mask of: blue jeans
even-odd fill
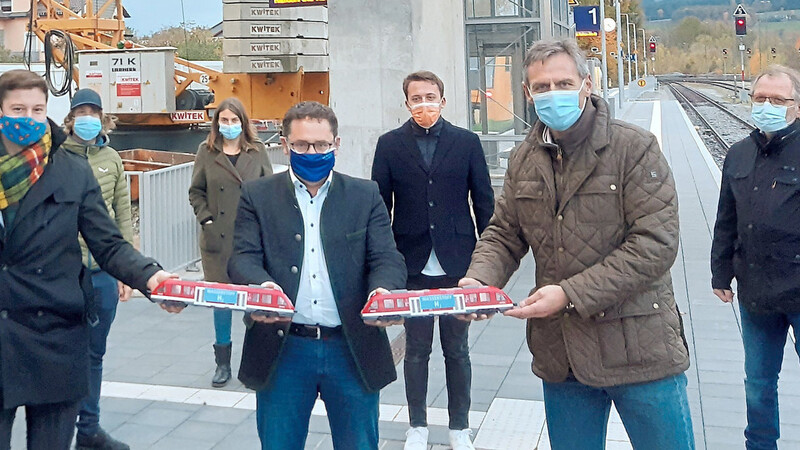
[[[213,311],[213,317],[215,333],[215,343],[218,345],[226,345],[231,344],[232,316],[232,310],[226,309],[219,309],[215,308]]]
[[[469,412],[471,401],[471,380],[472,374],[468,340],[469,322],[463,321],[451,316],[441,316],[439,320],[439,335],[445,362],[445,373],[448,398],[449,430],[460,430],[469,428]],[[407,318],[404,324],[406,335],[406,352],[404,358],[404,380],[409,412],[410,427],[427,427],[427,404],[428,368],[432,345],[434,326],[434,317]],[[428,289],[455,286],[458,282],[458,278],[417,275],[409,278],[407,285],[410,290]]]
[[[741,322],[745,356],[745,388],[747,408],[747,426],[745,430],[746,449],[777,449],[779,434],[778,380],[782,364],[789,325],[793,327],[795,338],[800,340],[800,314],[766,313],[752,313],[740,304]],[[795,344],[796,351],[800,356],[800,344]]]
[[[564,382],[558,383],[543,382],[546,414],[550,442],[552,450],[595,449],[604,449],[610,408],[613,401],[634,448],[642,450],[682,450],[695,448],[691,418],[686,389],[687,379],[684,373],[650,382],[622,385],[600,388],[584,385],[571,377]]]
[[[80,404],[77,426],[78,433],[86,436],[90,436],[96,433],[99,427],[99,415],[100,411],[99,404],[102,379],[103,363],[103,357],[106,352],[106,344],[111,325],[115,317],[119,297],[117,280],[104,271],[93,272],[92,279],[94,291],[94,296],[99,322],[95,327],[90,327],[89,340],[90,371],[89,380],[89,394]]]
[[[325,404],[331,431],[334,449],[378,449],[379,392],[368,392],[365,388],[345,339],[341,336],[318,340],[290,335],[281,353],[268,387],[256,393],[257,405],[256,415],[258,432],[263,450],[303,450],[307,438],[310,415],[318,394]]]

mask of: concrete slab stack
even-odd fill
[[[267,73],[296,72],[301,69],[305,72],[327,72],[329,68],[328,25],[328,6],[292,6],[272,7],[271,0],[223,0],[223,71],[227,73]]]

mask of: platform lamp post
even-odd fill
[[[625,13],[620,14],[624,15],[626,19],[626,50],[627,68],[628,82],[632,81],[631,74],[632,76],[631,67],[631,59],[632,49],[630,45],[630,29],[629,14]]]
[[[642,39],[643,48],[644,70],[643,76],[647,76],[648,74],[647,55],[647,48],[646,50],[647,43],[646,34],[646,30],[642,28],[643,29],[640,29],[643,35],[643,41]]]
[[[618,102],[620,110],[623,108],[624,100],[624,80],[621,41],[621,32],[620,28],[621,22],[621,4],[619,0],[615,0],[616,18],[616,38],[617,60],[618,96]]]
[[[602,66],[602,81],[603,99],[608,103],[608,70],[606,41],[605,22],[605,1],[601,0],[599,5],[600,11],[600,26],[601,46],[602,56],[601,60]]]

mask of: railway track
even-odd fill
[[[689,114],[702,129],[702,135],[711,136],[715,149],[710,149],[715,157],[720,155],[723,160],[724,155],[732,144],[744,138],[755,128],[747,121],[732,112],[722,103],[694,89],[688,87],[678,82],[665,82],[677,100],[682,104]]]

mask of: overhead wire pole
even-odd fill
[[[603,99],[608,103],[608,69],[607,52],[605,26],[605,0],[600,0],[600,30],[601,40],[602,62],[602,77]]]
[[[624,80],[621,41],[621,32],[620,28],[621,22],[621,4],[619,0],[615,0],[616,12],[616,39],[617,55],[618,101],[619,106],[621,111],[624,103]]]

